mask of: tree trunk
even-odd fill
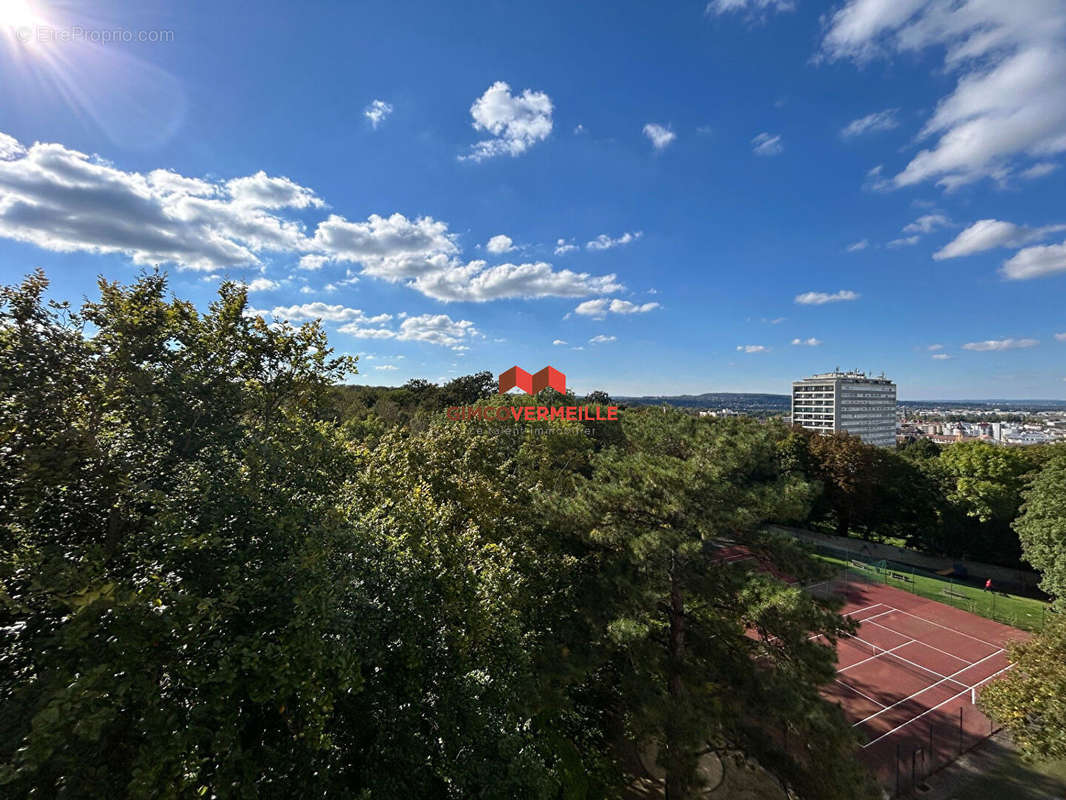
[[[685,650],[685,626],[683,598],[680,584],[672,569],[671,575],[669,656],[669,665],[668,688],[673,708],[679,709],[683,702],[684,689],[681,669]],[[666,726],[666,765],[665,796],[666,800],[685,800],[688,794],[688,782],[685,773],[685,760],[684,747],[676,715],[672,715]]]
[[[850,514],[847,510],[842,511],[838,510],[837,515],[838,519],[836,533],[838,536],[845,537],[849,536],[850,522]]]

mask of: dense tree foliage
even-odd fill
[[[966,442],[943,447],[924,439],[894,449],[873,447],[848,434],[822,436],[796,427],[786,445],[791,460],[821,487],[807,522],[832,529],[836,534],[905,541],[909,546],[938,555],[968,558],[1014,567],[1023,566],[1021,545],[1012,524],[1020,512],[1022,493],[1042,464],[1066,454],[1066,446],[1060,444],[1020,448],[1005,447],[983,442]]]
[[[42,301],[46,281],[37,275],[0,295],[0,575],[2,579],[0,781],[12,796],[66,797],[193,796],[202,792],[232,796],[289,797],[295,784],[317,793],[326,789],[338,753],[332,733],[335,704],[360,686],[359,663],[347,637],[343,601],[353,576],[347,535],[333,502],[351,458],[334,430],[316,421],[322,391],[351,367],[345,359],[331,358],[320,327],[274,328],[244,316],[244,291],[226,284],[208,314],[199,314],[187,303],[165,300],[163,278],[150,275],[128,289],[101,282],[101,299],[78,312]]]
[[[828,798],[862,796],[862,775],[846,758],[831,772],[820,768],[848,750],[849,736],[837,710],[821,701],[815,688],[833,677],[832,653],[810,638],[813,630],[835,636],[837,616],[797,588],[785,587],[767,571],[723,563],[714,544],[725,540],[743,543],[759,556],[756,564],[803,569],[805,560],[789,543],[761,534],[763,521],[803,518],[813,490],[802,475],[783,468],[779,444],[787,431],[748,420],[724,420],[714,425],[676,414],[653,411],[627,419],[625,446],[606,449],[592,456],[592,474],[578,482],[571,501],[555,508],[559,527],[586,541],[596,559],[595,590],[587,610],[607,681],[604,688],[619,727],[642,744],[651,743],[664,773],[667,798],[689,798],[698,788],[697,768],[701,755],[741,753],[755,758],[801,796]],[[788,750],[786,730],[807,748]]]
[[[1058,612],[1066,612],[1066,452],[1049,460],[1037,474],[1025,494],[1022,512],[1015,525],[1026,560],[1042,573],[1041,588],[1051,596]]]
[[[846,629],[832,609],[774,575],[813,580],[820,568],[793,545],[763,533],[762,522],[803,520],[818,489],[797,466],[781,425],[696,419],[677,412],[632,412],[620,424],[451,422],[441,412],[444,405],[552,402],[574,398],[497,396],[487,372],[439,386],[418,381],[392,391],[337,389],[353,361],[332,356],[319,326],[272,326],[247,315],[244,289],[227,283],[206,313],[166,296],[165,279],[150,273],[129,288],[101,282],[100,299],[77,310],[45,300],[48,284],[40,273],[0,293],[0,780],[4,795],[50,797],[618,798],[634,776],[633,748],[656,751],[670,800],[692,797],[699,787],[696,763],[710,752],[763,769],[799,798],[860,798],[868,791],[849,727],[817,691],[833,675],[833,651],[809,636]],[[727,564],[715,556],[724,544],[746,544],[757,557],[749,564]]]
[[[988,712],[1006,726],[1026,754],[1036,758],[1066,758],[1066,621],[1059,620],[1048,626],[1030,642],[1013,646],[1009,654],[1013,669],[982,692],[981,702]],[[1066,455],[1055,455],[1045,463],[1024,494],[1022,513],[1015,524],[1026,559],[1042,573],[1042,589],[1051,595],[1057,612],[1066,611]]]
[[[988,684],[981,693],[980,702],[986,712],[1006,727],[1024,754],[1031,758],[1066,758],[1066,622],[1058,621],[1049,626],[1031,641],[1010,645],[1008,658],[1014,667],[1001,678]]]

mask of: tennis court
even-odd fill
[[[923,779],[993,733],[994,725],[976,706],[982,687],[1009,669],[1005,648],[1007,642],[1028,637],[1024,632],[943,604],[932,602],[885,585],[872,585],[851,581],[843,588],[847,601],[842,613],[859,623],[856,633],[837,639],[838,668],[835,680],[823,694],[841,707],[862,740],[862,756],[888,791],[903,795],[921,786]]]

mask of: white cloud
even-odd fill
[[[364,115],[370,122],[372,128],[377,129],[379,126],[394,110],[392,105],[379,99],[374,99],[364,110]]]
[[[568,343],[565,341],[560,339],[556,339],[551,343],[555,346],[560,346],[565,345]]]
[[[394,330],[382,328],[366,328],[356,323],[340,326],[339,331],[357,338],[395,339],[397,334]]]
[[[896,117],[899,109],[888,109],[883,111],[872,113],[861,118],[855,119],[842,129],[841,136],[846,139],[851,138],[865,134],[890,130],[898,127],[898,121]]]
[[[412,219],[398,213],[387,216],[372,214],[364,221],[354,221],[332,212],[309,233],[301,220],[289,218],[284,213],[325,207],[313,190],[284,177],[272,177],[263,172],[226,181],[207,181],[160,169],[146,174],[122,171],[100,160],[56,144],[37,144],[25,149],[8,136],[0,142],[0,237],[31,243],[56,252],[121,253],[138,265],[169,265],[211,273],[238,267],[262,267],[262,254],[284,254],[298,260],[301,270],[319,270],[332,263],[358,264],[361,269],[325,286],[327,291],[358,281],[360,274],[403,284],[436,299],[486,300],[515,297],[577,297],[617,292],[623,288],[614,274],[597,276],[553,268],[549,263],[507,264],[488,269],[484,261],[463,262],[455,234],[450,233],[446,222],[427,216]]]
[[[800,294],[794,298],[794,302],[798,304],[811,305],[819,305],[834,302],[857,300],[861,295],[851,290],[841,290],[833,294],[812,291]]]
[[[655,150],[662,150],[673,142],[676,138],[676,134],[667,127],[657,123],[649,123],[643,126],[643,133],[651,142]]]
[[[953,357],[951,355],[944,353],[936,353],[930,357],[936,360],[949,360]]]
[[[589,339],[589,344],[598,344],[611,343],[616,341],[618,337],[600,334],[593,337]]]
[[[447,223],[428,217],[410,219],[397,212],[387,218],[372,213],[365,222],[353,222],[335,213],[317,225],[313,244],[336,260],[361,263],[366,273],[392,281],[413,277],[440,268],[442,262],[459,251],[453,235],[448,233]]]
[[[978,342],[971,342],[963,345],[963,349],[982,352],[989,351],[1004,351],[1014,349],[1021,349],[1033,347],[1039,344],[1038,340],[1030,338],[1022,338],[1020,339],[1008,338],[1000,340],[989,340]]]
[[[605,234],[601,234],[586,244],[587,250],[601,251],[628,244],[642,237],[643,231],[637,231],[635,232],[624,232],[620,237],[612,238]]]
[[[893,187],[891,181],[883,176],[884,166],[879,164],[867,171],[862,186],[864,190],[876,192],[884,192],[889,190]]]
[[[846,249],[847,252],[855,252],[863,250],[867,248],[870,244],[868,239],[862,239],[847,246]]]
[[[364,327],[358,322],[342,326],[337,330],[358,338],[394,339],[398,341],[419,341],[460,350],[468,349],[467,343],[476,337],[481,336],[474,323],[468,320],[453,320],[447,315],[422,314],[415,316],[407,316],[402,322],[398,330],[387,328],[372,328]],[[366,323],[375,323],[375,319],[366,319]]]
[[[792,345],[803,346],[812,346],[810,347],[820,346],[823,342],[813,337],[811,337],[806,339],[794,338],[791,343]]]
[[[705,7],[705,15],[720,15],[732,12],[764,13],[771,11],[792,11],[795,7],[794,0],[710,0]]]
[[[573,244],[562,238],[558,238],[553,252],[557,255],[561,255],[580,249],[577,245]]]
[[[943,56],[944,71],[959,76],[952,92],[940,100],[918,137],[926,146],[891,180],[896,187],[933,180],[948,189],[986,177],[1004,181],[1021,162],[1066,152],[1066,6],[1058,0],[1029,0],[1020,4],[984,0],[849,0],[830,17],[821,52],[826,59],[852,59],[861,63],[882,55],[917,54],[928,49]]]
[[[1011,246],[1018,247],[1030,242],[1038,241],[1050,234],[1066,229],[1066,225],[1056,225],[1034,228],[994,219],[984,219],[976,222],[958,234],[955,239],[935,253],[932,258],[939,260],[965,256],[995,248]]]
[[[929,233],[939,228],[947,226],[951,224],[949,219],[945,216],[941,214],[928,214],[922,216],[902,229],[904,233],[917,233],[922,234]]]
[[[303,187],[286,177],[271,177],[261,170],[254,175],[230,180],[224,184],[234,203],[239,206],[268,209],[321,207],[325,205],[310,189]]]
[[[780,135],[774,135],[764,132],[755,136],[752,140],[753,151],[756,155],[765,156],[774,156],[780,154],[784,149]]]
[[[752,353],[758,353],[769,352],[769,348],[762,345],[741,345],[736,348],[737,352]]]
[[[1053,335],[1056,340],[1066,342],[1066,332],[1061,332],[1063,333],[1057,333]]]
[[[660,307],[660,303],[654,302],[638,304],[618,299],[601,298],[583,302],[575,308],[573,313],[598,319],[603,319],[608,313],[623,314],[629,314],[646,313]]]
[[[473,103],[470,110],[474,129],[489,133],[493,138],[480,141],[473,145],[469,155],[460,156],[460,160],[472,160],[476,162],[502,155],[517,156],[525,152],[534,144],[547,138],[553,129],[552,115],[553,107],[551,100],[546,93],[527,89],[520,95],[512,96],[509,84],[498,80],[488,88],[482,96]]]
[[[1055,171],[1059,168],[1059,164],[1048,162],[1040,162],[1020,172],[1019,176],[1025,179],[1036,179],[1047,175]]]
[[[7,134],[0,132],[0,160],[8,160],[25,155],[25,149],[16,139]]]
[[[300,269],[312,271],[320,269],[323,265],[328,264],[330,260],[328,256],[313,254],[309,254],[301,257],[298,265]]]
[[[506,235],[500,234],[490,238],[485,247],[488,252],[494,254],[501,254],[509,252],[515,249],[512,239]]]
[[[943,349],[943,344],[931,344],[926,349],[931,352],[939,351]]]
[[[918,243],[920,236],[918,235],[911,235],[913,236],[899,238],[889,241],[886,246],[890,248],[896,248],[906,246],[912,246]]]
[[[270,291],[279,289],[281,285],[279,282],[266,278],[261,277],[253,280],[247,284],[248,292]]]
[[[399,369],[399,367],[395,365],[389,364],[383,364],[379,365],[375,365],[374,368],[376,370],[391,371],[395,371]]]
[[[280,252],[310,249],[302,224],[270,213],[283,208],[303,209],[323,205],[313,191],[286,178],[271,177],[262,172],[224,182],[211,183],[160,170],[145,174],[120,170],[103,161],[57,144],[36,143],[29,148],[14,147],[10,136],[2,146],[7,157],[0,161],[0,235],[58,252],[120,253],[141,265],[171,264],[207,272],[230,267],[261,265],[259,254],[267,251]]]
[[[1059,273],[1066,272],[1066,240],[1062,244],[1028,247],[1021,250],[1003,264],[1001,272],[1006,278],[1014,280],[1025,280]]]
[[[546,262],[515,264],[507,263],[488,268],[485,261],[472,261],[465,265],[458,264],[417,277],[411,285],[427,296],[442,301],[463,301],[482,302],[506,298],[577,297],[593,294],[614,293],[624,288],[613,274],[594,276],[565,269],[557,270]]]
[[[335,323],[344,322],[348,323],[357,321],[361,323],[372,324],[379,324],[391,320],[393,315],[385,314],[368,316],[360,309],[349,308],[341,305],[330,305],[320,302],[312,302],[300,305],[276,306],[269,313],[277,318],[297,322],[304,322],[318,319]]]

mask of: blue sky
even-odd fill
[[[361,355],[359,382],[397,385],[415,376],[439,380],[482,369],[558,367],[578,392],[601,388],[620,395],[742,390],[786,393],[792,379],[837,366],[887,372],[904,398],[1066,397],[1066,11],[1060,0],[1005,3],[905,0],[552,3],[130,3],[0,0],[0,279],[9,284],[40,265],[64,299],[94,295],[97,275],[127,282],[154,263],[168,271],[174,293],[206,306],[223,277],[248,281],[255,310],[297,321],[322,316],[338,351]]]

